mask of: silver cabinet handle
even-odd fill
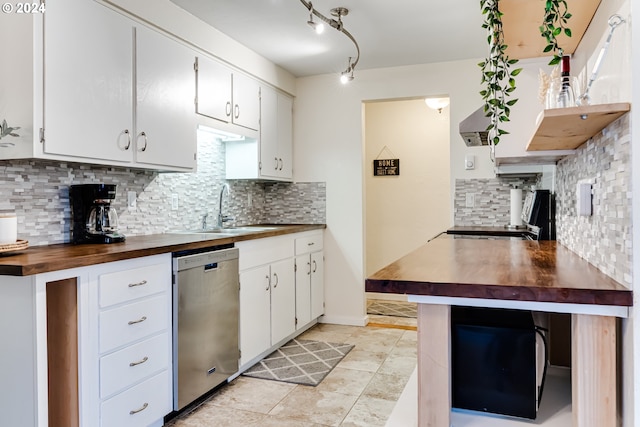
[[[309,269],[307,274],[310,275],[312,270],[311,267],[311,263],[309,262],[307,262],[307,266],[308,264]]]
[[[280,167],[279,165],[279,170],[282,170],[283,168],[283,162],[281,158],[279,159]]]
[[[131,325],[143,322],[144,321],[148,319],[146,318],[148,317],[144,316],[140,318],[141,319],[130,321],[129,320],[128,325]]]
[[[237,120],[239,118],[240,112],[239,106],[240,105],[236,104],[234,110],[234,116]]]
[[[273,273],[273,275],[275,279],[275,284],[273,286],[275,289],[277,286],[279,281],[278,278],[277,273]]]
[[[131,135],[128,129],[124,129],[121,133],[120,135],[124,134],[127,138],[127,142],[123,149],[125,151],[129,150],[132,141],[131,140]],[[118,146],[120,146],[119,141],[120,138],[118,138]]]
[[[275,162],[275,165],[274,170],[278,170],[278,158],[276,158],[278,157],[274,158]]]
[[[147,284],[147,282],[146,280],[142,280],[141,282],[136,283],[132,283],[128,284],[129,289],[130,288],[145,285]]]
[[[135,362],[132,362],[128,365],[131,367],[133,367],[144,363],[149,360],[148,359],[148,357],[146,355],[144,358],[139,361]]]
[[[140,412],[144,410],[148,407],[149,404],[148,403],[144,403],[142,407],[138,409],[134,410],[132,410],[128,413],[131,415],[133,415]]]
[[[225,112],[226,116],[231,116],[231,103],[229,100],[226,104],[225,108]]]
[[[313,272],[314,274],[317,270],[317,264],[315,260],[313,262]]]
[[[265,290],[268,291],[270,288],[270,276],[268,275],[266,276],[267,282],[267,286]]]
[[[310,242],[309,241],[308,246],[313,246],[314,244],[314,242]]]
[[[144,146],[140,149],[137,151],[142,152],[146,151],[148,143],[148,139],[146,134],[143,130],[138,136],[138,140],[141,137],[145,138],[144,139]]]

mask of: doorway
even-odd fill
[[[450,226],[451,211],[450,158],[450,131],[449,108],[445,107],[438,111],[427,107],[423,98],[402,99],[364,102],[364,180],[365,208],[364,212],[365,236],[365,274],[368,276],[424,244],[430,239]],[[375,305],[375,309],[368,310],[370,323],[398,324],[415,323],[403,319],[401,315],[394,315],[393,311],[410,312],[411,307],[402,308],[406,303],[406,296],[366,293],[365,298],[368,308]],[[376,314],[384,301],[389,301],[390,314]],[[395,160],[380,164],[377,160]]]

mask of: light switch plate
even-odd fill
[[[127,194],[127,206],[129,210],[135,210],[137,206],[136,192],[134,191],[128,191]]]
[[[475,169],[475,155],[465,155],[465,170],[471,170]]]

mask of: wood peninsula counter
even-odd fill
[[[572,409],[573,425],[581,427],[615,427],[617,415],[616,354],[616,317],[628,317],[628,309],[633,303],[632,292],[556,241],[496,240],[456,238],[449,236],[441,236],[382,269],[366,279],[366,292],[407,294],[409,301],[418,302],[418,427],[450,427],[451,408],[450,363],[451,305],[520,309],[572,314]]]

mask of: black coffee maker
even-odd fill
[[[72,211],[71,232],[71,243],[115,243],[125,241],[125,236],[117,232],[118,222],[116,210],[110,206],[116,195],[116,184],[83,184],[70,186],[69,194]]]

